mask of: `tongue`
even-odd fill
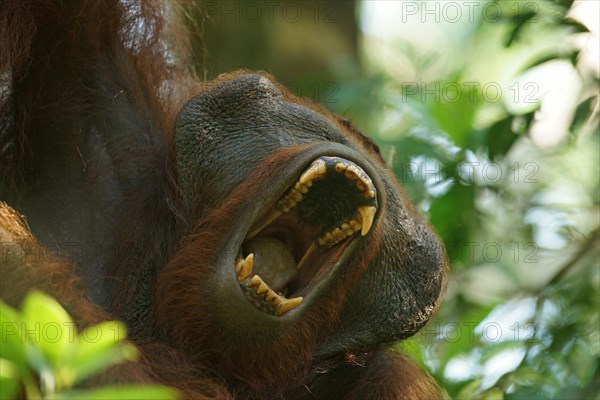
[[[251,240],[244,245],[246,254],[254,253],[253,273],[258,275],[275,291],[279,291],[293,278],[297,271],[297,266],[294,258],[284,243],[279,240],[272,238],[257,238]]]

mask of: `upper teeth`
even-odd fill
[[[277,208],[283,212],[288,212],[298,204],[304,198],[304,194],[308,193],[314,181],[323,179],[326,175],[327,171],[327,167],[325,163],[321,158],[312,163],[310,167],[302,174],[292,189],[287,192],[277,204]],[[357,166],[353,164],[347,165],[340,161],[336,163],[334,168],[336,172],[341,173],[343,172],[345,177],[350,180],[356,181],[356,186],[363,194],[366,199],[374,199],[376,192],[372,181],[368,175]]]
[[[343,173],[346,178],[351,181],[356,181],[355,185],[363,194],[366,199],[371,201],[375,198],[376,192],[374,185],[371,179],[361,168],[354,164],[342,159],[330,157],[323,157],[314,161],[311,165],[300,177],[293,187],[278,201],[277,206],[278,210],[274,214],[263,226],[264,226],[283,213],[288,212],[304,199],[304,195],[310,191],[314,181],[324,179],[327,173],[327,165],[323,159],[338,160],[333,169],[338,173]],[[321,235],[317,240],[318,244],[325,247],[330,247],[360,231],[362,236],[365,236],[371,229],[374,218],[376,207],[369,205],[360,206],[352,219],[343,222]]]
[[[359,231],[361,231],[361,235],[364,236],[369,232],[373,222],[376,208],[372,206],[362,206],[358,208],[357,212],[353,218],[347,222],[343,223],[338,227],[335,227],[318,238],[317,243],[324,247],[330,247]]]
[[[303,194],[307,193],[315,180],[319,180],[325,177],[326,171],[326,166],[323,160],[316,160],[300,177],[293,188],[289,190],[286,194],[277,204],[278,209],[284,212],[287,212],[303,199]]]

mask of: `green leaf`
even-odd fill
[[[11,362],[23,373],[27,373],[28,369],[24,342],[21,333],[21,318],[17,312],[0,300],[0,332],[1,336],[0,357]]]
[[[514,116],[509,116],[497,122],[487,130],[486,135],[489,160],[493,160],[499,157],[504,157],[520,135],[513,131],[512,127],[514,122]],[[529,116],[533,116],[532,112]]]
[[[134,360],[137,356],[137,350],[132,344],[122,342],[126,336],[126,328],[122,323],[115,321],[108,321],[88,328],[83,331],[79,337],[79,344],[72,366],[76,372],[76,382],[77,382],[112,365],[129,360]]]
[[[471,381],[462,387],[456,396],[456,398],[461,399],[471,399],[475,397],[475,393],[477,392],[481,385],[481,383],[480,379],[476,379]]]
[[[25,298],[22,309],[24,327],[21,329],[26,341],[27,352],[33,367],[39,372],[46,372],[45,368],[49,367],[55,372],[73,355],[76,345],[76,330],[75,325],[71,318],[61,305],[52,298],[38,291],[32,291]]]
[[[575,141],[580,133],[584,133],[581,131],[591,114],[593,109],[594,102],[598,100],[596,96],[592,96],[578,104],[570,128],[570,137],[571,141]]]
[[[568,17],[561,21],[561,25],[567,26],[573,28],[573,33],[579,33],[590,32],[589,28],[580,22],[571,18]]]
[[[519,40],[523,29],[530,20],[535,17],[537,13],[532,11],[525,12],[519,13],[515,16],[516,21],[516,25],[510,34],[505,45],[507,47],[511,46],[514,42]]]
[[[19,367],[14,363],[6,359],[0,358],[0,399],[11,399],[16,398],[20,386],[19,375]]]
[[[449,134],[453,141],[460,147],[467,147],[472,134],[474,119],[477,111],[483,103],[482,96],[477,92],[472,90],[468,91],[463,88],[455,94],[444,94],[442,101],[435,101],[429,104],[429,109],[432,116],[440,128]],[[448,85],[454,85],[461,87],[459,82],[452,82],[448,83],[441,83],[441,88],[454,87]],[[446,90],[440,89],[443,94]],[[447,101],[443,100],[447,97]]]
[[[504,392],[499,388],[494,387],[488,390],[481,394],[480,398],[483,400],[503,400],[504,398]]]
[[[127,400],[137,400],[141,399],[148,400],[161,400],[176,399],[180,398],[175,390],[164,386],[151,386],[132,385],[128,386],[109,386],[98,389],[86,391],[72,391],[60,393],[57,399],[97,400],[112,400],[116,399]]]
[[[126,335],[126,329],[124,325],[117,321],[107,321],[84,329],[79,336],[79,343],[77,353],[75,359],[76,363],[83,362],[89,358],[92,358],[101,353],[109,350],[123,342]]]
[[[459,261],[468,255],[463,248],[478,220],[475,210],[475,190],[474,186],[465,186],[456,184],[443,196],[434,200],[430,209],[430,220],[444,241],[452,261]]]
[[[591,349],[586,342],[576,337],[570,347],[566,356],[569,365],[574,377],[583,383],[591,380],[596,369],[597,361],[593,354]]]

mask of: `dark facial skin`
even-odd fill
[[[263,362],[282,364],[279,355],[300,341],[309,345],[297,350],[300,358],[282,363],[291,371],[301,368],[303,360],[314,363],[350,349],[370,349],[408,337],[421,328],[438,306],[446,264],[444,250],[439,240],[406,198],[394,177],[385,167],[375,146],[345,122],[312,105],[298,100],[267,77],[256,74],[235,74],[219,80],[192,98],[179,113],[175,130],[175,148],[178,182],[182,191],[185,214],[202,223],[196,229],[211,232],[210,237],[202,234],[183,248],[181,260],[167,268],[169,282],[178,281],[177,289],[193,297],[194,290],[209,293],[212,326],[201,334],[189,330],[190,336],[180,344],[190,352],[218,336],[217,346],[234,359],[243,359],[243,367],[234,371],[234,375],[256,374]],[[314,160],[324,156],[335,156],[350,161],[364,170],[375,185],[377,209],[371,229],[364,237],[357,233],[331,249],[318,248],[313,262],[319,264],[323,254],[337,253],[328,264],[317,268],[321,272],[302,283],[311,287],[302,291],[304,299],[300,305],[280,316],[264,312],[246,298],[236,277],[236,259],[256,221],[270,210]],[[167,299],[163,311],[174,330],[185,329],[177,319],[181,309]],[[344,201],[338,187],[332,186],[331,193],[321,193],[312,200],[326,204]],[[195,280],[188,267],[194,260],[205,265],[201,281]],[[245,356],[249,345],[263,353],[260,359]],[[291,240],[288,247],[303,247],[302,254],[308,245],[300,240]],[[196,255],[204,240],[216,245]],[[230,221],[236,221],[233,230],[219,229]],[[287,226],[284,220],[282,229],[297,230],[299,226]],[[301,233],[308,236],[317,234],[309,229]],[[198,316],[198,325],[207,326]],[[187,324],[195,318],[192,311]]]

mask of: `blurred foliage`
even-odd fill
[[[361,69],[348,61],[332,69],[339,72],[340,102],[328,106],[349,116],[363,130],[371,133],[411,197],[431,221],[446,244],[451,264],[448,288],[439,314],[425,329],[400,347],[424,365],[453,398],[495,399],[600,398],[600,297],[598,193],[599,187],[598,75],[584,66],[576,39],[589,33],[583,24],[567,15],[572,1],[490,1],[503,18],[480,18],[465,29],[458,47],[445,47],[429,56],[401,35],[374,51],[402,56],[416,68],[402,71],[391,57],[370,57],[378,40],[363,39],[367,68]],[[566,71],[566,75],[552,75],[551,82],[572,79],[571,92],[559,98],[558,105],[551,102],[553,95],[542,80],[545,71]],[[436,60],[454,51],[458,54],[445,70]]]
[[[2,339],[0,350],[0,399],[20,398],[19,393],[23,391],[27,399],[175,399],[177,394],[171,389],[157,385],[151,386],[133,385],[109,386],[90,389],[77,389],[76,385],[112,366],[121,362],[134,360],[137,356],[137,351],[134,346],[124,341],[126,334],[124,324],[114,321],[104,322],[78,332],[74,322],[64,309],[53,299],[42,293],[34,291],[28,294],[24,301],[20,312],[13,309],[0,300],[0,332]]]
[[[598,53],[584,54],[585,45],[598,48],[597,15],[591,17],[597,28],[592,35],[576,10],[584,3],[570,0],[485,0],[473,2],[369,1],[279,2],[272,21],[265,18],[244,23],[231,19],[244,12],[195,14],[195,24],[204,36],[193,45],[202,51],[197,58],[209,77],[236,67],[268,70],[297,94],[310,98],[351,119],[359,129],[373,137],[415,204],[430,220],[446,244],[451,266],[447,291],[438,315],[424,330],[398,347],[413,356],[441,383],[450,398],[493,399],[600,398],[600,325],[599,216],[600,186],[598,112]],[[305,17],[293,24],[279,14],[286,3],[302,3]],[[314,11],[325,6],[342,11],[332,14],[334,20],[315,19]],[[469,3],[474,19],[453,20],[450,6],[462,8],[464,18]],[[373,27],[366,24],[375,7],[384,7]],[[348,20],[349,7],[357,14],[354,27]],[[230,2],[230,11],[245,3]]]

